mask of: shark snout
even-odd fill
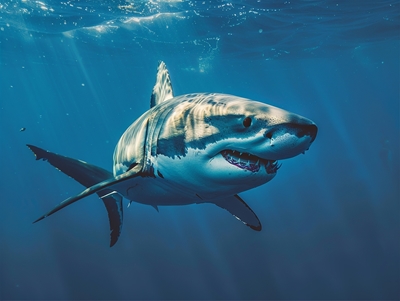
[[[314,123],[306,124],[295,124],[289,123],[287,124],[280,124],[268,129],[265,133],[264,136],[269,139],[273,139],[277,137],[286,133],[294,135],[299,138],[303,138],[305,136],[309,136],[311,141],[309,142],[312,143],[315,139],[318,131],[317,127]]]
[[[315,140],[317,133],[318,129],[316,125],[314,124],[299,124],[301,125],[297,125],[297,134],[295,130],[295,132],[297,137],[301,138],[305,136],[309,136],[311,139],[310,143],[311,143]]]
[[[270,159],[274,159],[276,160],[290,158],[306,151],[314,141],[316,137],[318,129],[316,125],[310,120],[301,118],[296,120],[293,122],[281,123],[268,128],[264,133],[270,154]]]

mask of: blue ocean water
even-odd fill
[[[0,299],[60,300],[65,299],[263,299],[400,299],[400,171],[399,121],[400,45],[400,1],[184,1],[7,1],[0,2],[0,105],[1,171],[0,192]],[[265,102],[298,113],[315,121],[319,128],[318,137],[306,154],[285,161],[276,178],[265,185],[241,194],[258,216],[263,226],[262,232],[251,231],[222,209],[209,205],[153,208],[135,203],[125,210],[122,234],[117,244],[109,249],[109,229],[107,213],[97,196],[91,196],[34,225],[32,221],[66,198],[81,192],[82,186],[44,162],[36,161],[25,144],[31,144],[111,170],[113,150],[120,136],[133,121],[148,109],[158,60],[166,61],[176,95],[194,92],[217,92],[233,94]]]

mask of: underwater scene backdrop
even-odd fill
[[[93,299],[398,299],[400,295],[399,140],[400,1],[261,1],[99,1],[8,0],[0,2],[0,172],[0,299]],[[252,231],[216,205],[197,205],[154,208],[136,203],[125,209],[122,233],[117,245],[109,249],[109,227],[106,209],[97,196],[91,196],[36,224],[31,223],[61,201],[80,192],[83,187],[45,162],[37,161],[25,144],[31,144],[111,170],[114,147],[124,130],[148,108],[159,59],[165,61],[170,72],[175,95],[197,92],[216,92],[232,94],[264,102],[302,115],[315,121],[319,128],[318,137],[306,154],[284,161],[275,180],[240,195],[258,215],[263,227],[261,232]]]

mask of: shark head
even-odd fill
[[[172,101],[173,112],[168,114],[157,141],[157,155],[154,160],[156,166],[163,170],[171,170],[171,164],[175,165],[181,174],[174,174],[173,177],[188,186],[187,180],[200,186],[213,186],[217,184],[222,194],[220,183],[224,185],[222,189],[237,193],[258,186],[269,181],[276,175],[280,165],[277,161],[294,157],[307,151],[316,137],[317,127],[312,121],[301,116],[263,103],[231,95],[211,94],[191,94],[178,97],[176,102]],[[196,171],[196,180],[189,178]],[[173,160],[163,160],[162,156],[166,156]]]
[[[217,161],[221,161],[220,167],[227,163],[235,167],[240,172],[275,174],[279,168],[278,160],[288,159],[305,152],[315,139],[317,132],[317,127],[312,121],[296,114],[262,103],[232,96],[224,96],[221,103],[225,107],[224,114],[211,114],[206,117],[207,123],[206,128],[213,127],[212,141],[207,149],[206,155]]]

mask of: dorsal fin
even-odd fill
[[[160,60],[157,70],[156,83],[154,87],[152,92],[150,106],[151,108],[162,102],[167,100],[173,98],[173,91],[172,87],[169,73],[164,62]]]

